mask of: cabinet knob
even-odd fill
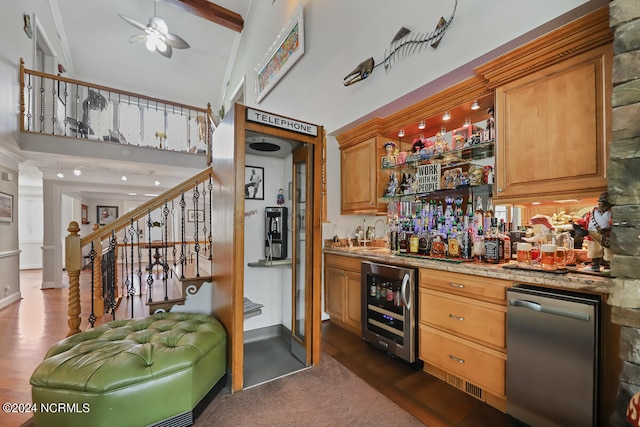
[[[450,281],[450,286],[458,288],[464,288],[464,285],[463,284],[459,284],[451,282]]]
[[[464,321],[466,319],[463,317],[457,316],[453,314],[449,314],[449,317],[456,320],[460,321]]]

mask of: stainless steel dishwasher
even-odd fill
[[[533,426],[598,426],[599,376],[600,296],[524,285],[516,285],[508,290],[507,345],[507,368],[506,372],[507,412],[515,418]]]

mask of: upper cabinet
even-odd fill
[[[610,108],[611,66],[612,50],[610,46],[603,46],[576,56],[496,88],[497,123],[500,142],[497,153],[496,200],[516,202],[533,198],[560,198],[583,197],[601,193],[607,186],[605,173],[607,137],[610,133],[606,118]]]
[[[605,8],[538,39],[519,49],[480,67],[476,70],[486,77],[490,87],[495,87],[497,139],[495,201],[501,203],[515,203],[539,200],[555,200],[594,197],[606,189],[607,144],[611,136],[610,114],[611,98],[612,39],[608,18],[608,9]]]

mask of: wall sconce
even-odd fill
[[[480,107],[480,106],[477,100],[475,100],[472,104],[470,108],[471,110],[475,110],[474,111],[479,109]]]
[[[405,132],[404,129],[400,129],[398,132],[398,137],[402,138],[403,137],[405,136]]]
[[[422,130],[426,128],[426,123],[423,119],[422,122],[421,120],[418,126],[418,129]]]
[[[442,119],[443,121],[447,121],[450,120],[451,116],[449,112],[447,111],[443,114]]]

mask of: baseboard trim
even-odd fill
[[[21,300],[22,299],[21,292],[18,292],[11,295],[0,300],[0,310],[2,310],[11,305]]]

